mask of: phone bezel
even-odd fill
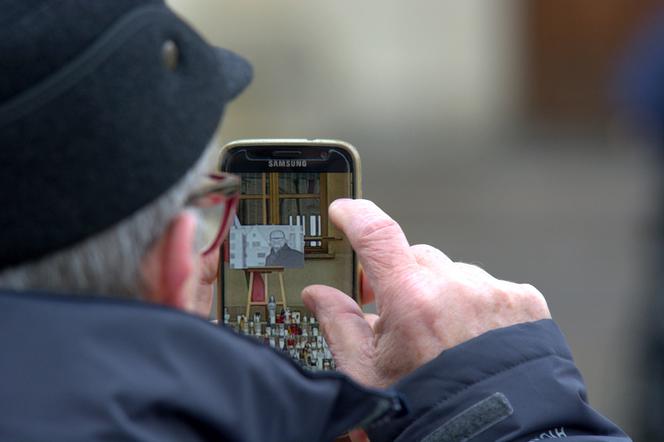
[[[224,161],[235,151],[248,148],[269,149],[282,149],[290,147],[297,149],[304,149],[332,147],[344,150],[348,155],[352,162],[351,180],[353,185],[351,198],[356,199],[362,197],[361,188],[362,179],[361,170],[361,160],[355,147],[344,141],[329,139],[288,139],[280,138],[268,139],[245,139],[233,141],[226,144],[221,149],[217,163],[220,171],[234,173],[229,169],[225,169]],[[216,316],[219,324],[223,324],[224,296],[224,260],[222,249],[218,266]],[[352,256],[353,268],[354,266],[351,297],[359,303],[361,299],[360,285],[361,269],[354,250]]]

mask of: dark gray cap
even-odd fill
[[[71,245],[105,229],[136,212],[172,187],[199,159],[220,121],[225,105],[242,91],[251,80],[251,67],[245,60],[229,51],[211,46],[159,0],[0,0],[0,269],[26,262]]]

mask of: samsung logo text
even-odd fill
[[[272,168],[275,167],[307,167],[307,160],[268,160],[268,167]]]

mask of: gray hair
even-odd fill
[[[202,156],[183,178],[159,198],[122,221],[106,230],[68,248],[46,256],[38,260],[0,271],[0,287],[19,290],[46,290],[66,293],[91,294],[130,298],[140,298],[144,283],[140,270],[142,259],[153,243],[161,236],[172,219],[183,209],[187,198],[200,182],[201,175],[210,170],[212,155],[218,151],[215,137]]]

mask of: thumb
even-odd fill
[[[369,384],[373,381],[374,375],[373,367],[374,347],[374,335],[373,330],[357,303],[348,295],[332,287],[321,285],[313,285],[305,288],[302,293],[302,297],[306,306],[315,316],[319,322],[322,331],[335,360],[338,369],[360,383]]]

